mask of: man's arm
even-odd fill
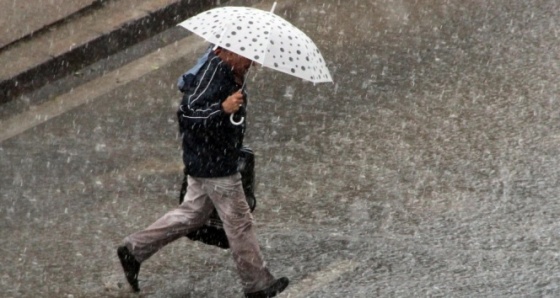
[[[237,112],[245,100],[241,90],[228,95],[222,88],[221,82],[227,81],[222,77],[224,73],[220,73],[219,67],[222,62],[216,63],[215,57],[206,68],[202,70],[200,82],[192,91],[185,93],[180,108],[179,112],[181,119],[187,121],[180,121],[185,124],[188,122],[192,125],[212,126],[218,122],[223,120],[224,116]]]
[[[220,78],[219,67],[222,62],[216,64],[215,61],[210,61],[207,66],[202,70],[201,78],[199,84],[190,91],[185,94],[179,108],[184,119],[191,123],[200,123],[202,124],[214,122],[215,118],[218,118],[222,112],[220,104],[223,97],[221,94],[218,84],[223,80]],[[216,57],[211,60],[217,59]]]

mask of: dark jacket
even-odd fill
[[[217,56],[211,52],[207,62],[203,65],[184,95],[178,111],[180,129],[183,135],[183,160],[190,176],[206,178],[228,176],[237,173],[237,163],[243,142],[245,127],[245,121],[240,125],[235,125],[231,123],[229,114],[225,113],[222,108],[222,102],[230,95],[243,87],[236,83],[230,67]],[[243,106],[235,115],[237,121],[242,117],[246,117],[246,111]]]

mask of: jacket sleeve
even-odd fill
[[[187,125],[191,125],[209,127],[216,127],[221,123],[224,118],[225,114],[222,108],[222,103],[228,95],[224,87],[221,83],[223,74],[219,69],[219,63],[214,63],[210,62],[209,65],[201,70],[200,75],[199,83],[188,92],[184,94],[183,99],[179,108],[179,112],[182,126]]]

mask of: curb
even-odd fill
[[[101,34],[96,38],[69,50],[41,64],[30,68],[0,82],[0,105],[10,101],[24,93],[38,88],[51,81],[64,77],[73,71],[84,67],[152,36],[174,26],[182,20],[220,4],[219,0],[179,0],[163,8],[149,13],[144,17],[133,20],[112,31]],[[91,9],[93,5],[68,16],[66,20]],[[54,25],[52,24],[23,38],[29,39],[40,31],[46,30]],[[106,1],[100,0],[97,6]]]

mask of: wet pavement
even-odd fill
[[[251,114],[247,143],[256,151],[257,191],[258,204],[255,216],[264,256],[275,275],[289,277],[293,283],[280,297],[552,297],[560,296],[559,253],[559,188],[560,102],[558,97],[560,4],[555,0],[521,1],[372,0],[368,1],[327,1],[311,0],[280,2],[277,11],[317,42],[336,83],[315,85],[262,68],[250,73]],[[0,265],[0,297],[136,297],[127,288],[114,250],[124,236],[144,227],[176,205],[182,170],[175,112],[180,96],[174,85],[177,77],[192,64],[205,45],[194,37],[179,38],[152,58],[141,58],[57,97],[82,101],[78,106],[64,110],[69,101],[60,100],[61,114],[47,121],[40,119],[54,109],[41,105],[19,113],[2,123],[35,123],[0,142],[0,211]],[[242,294],[229,252],[182,239],[172,243],[144,264],[140,274],[141,297],[238,297]],[[179,45],[186,54],[177,53]]]
[[[33,2],[23,1],[4,1],[0,2],[0,28],[2,28],[2,34],[0,37],[0,49],[26,36],[33,34],[47,26],[63,21],[67,17],[94,5],[100,0],[50,0],[48,1]]]

